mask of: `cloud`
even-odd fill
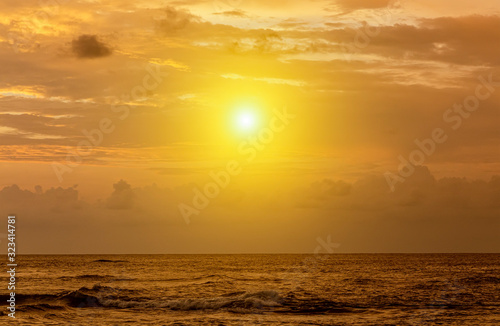
[[[98,40],[97,35],[88,35],[84,34],[79,36],[78,38],[72,41],[72,50],[75,55],[79,58],[96,58],[105,57],[111,55],[112,51],[107,45]]]
[[[0,214],[16,214],[21,222],[20,229],[23,233],[23,251],[61,253],[88,252],[194,252],[216,250],[223,252],[237,252],[239,247],[245,252],[287,250],[307,251],[310,239],[319,234],[330,234],[348,251],[367,252],[388,251],[392,252],[495,251],[500,249],[498,233],[500,206],[500,176],[494,176],[488,181],[459,178],[435,178],[426,167],[418,167],[414,175],[401,184],[394,193],[390,192],[386,182],[382,176],[365,176],[353,181],[323,179],[294,191],[290,188],[251,190],[232,182],[199,216],[193,216],[191,225],[187,227],[178,211],[178,203],[191,203],[194,188],[200,185],[188,184],[175,188],[164,188],[153,185],[135,188],[123,179],[115,183],[113,192],[107,197],[92,203],[82,200],[76,187],[42,189],[39,185],[33,190],[23,189],[16,185],[4,187],[0,192]],[[229,240],[232,247],[221,246]],[[255,241],[256,235],[263,240]]]
[[[364,54],[371,53],[386,58],[406,60],[434,61],[464,65],[500,65],[500,60],[498,54],[500,50],[500,45],[497,41],[500,37],[500,16],[492,16],[470,15],[472,16],[428,18],[420,18],[413,24],[397,23],[392,25],[387,22],[382,26],[378,27],[367,25],[363,28],[356,29],[348,28],[342,28],[333,29],[324,36],[331,41],[354,45],[356,41],[364,46],[357,51]],[[366,32],[372,29],[377,31],[376,37],[366,37]]]
[[[37,223],[36,216],[42,216],[41,219],[46,221],[51,219],[51,213],[60,213],[64,211],[79,209],[82,205],[78,198],[77,186],[66,188],[58,187],[49,189],[44,192],[41,186],[36,186],[34,192],[29,190],[22,189],[16,184],[4,187],[0,192],[0,203],[3,208],[1,213],[8,214],[19,214],[29,216],[30,223]]]
[[[388,6],[393,0],[335,0],[335,4],[339,6],[343,9],[352,11],[353,10],[366,9],[370,9],[383,8]]]
[[[233,41],[229,46],[230,52],[236,54],[245,54],[250,53],[262,55],[269,54],[276,54],[290,52],[294,52],[295,45],[290,43],[286,40],[285,40],[276,32],[272,30],[256,30],[251,33],[251,37]]]
[[[493,176],[489,181],[471,180],[457,177],[436,179],[426,166],[417,166],[413,175],[404,182],[397,185],[395,191],[391,192],[383,176],[366,176],[350,183],[340,180],[336,181],[328,179],[314,183],[307,189],[296,193],[295,201],[299,207],[319,207],[335,209],[362,210],[391,210],[397,207],[403,207],[408,211],[418,207],[432,208],[432,218],[439,219],[439,215],[444,211],[450,209],[475,209],[475,215],[469,218],[480,218],[481,214],[487,214],[500,209],[500,176]]]
[[[131,209],[134,205],[135,195],[130,185],[124,180],[120,180],[120,181],[113,185],[114,191],[111,195],[107,200],[106,207],[112,209]]]
[[[377,10],[389,7],[390,6],[396,7],[400,5],[398,0],[334,0],[329,6],[325,8],[326,11],[335,12],[337,13],[332,16],[337,17],[346,15],[350,14],[359,10],[367,10],[365,9]]]
[[[233,11],[228,11],[213,13],[216,15],[231,16],[235,17],[239,17],[244,18],[249,17],[244,11],[238,10],[231,10]]]
[[[190,24],[195,23],[200,21],[200,18],[184,10],[174,8],[170,6],[164,9],[164,17],[156,21],[156,25],[158,30],[163,34],[167,35],[171,35],[176,33],[188,27]]]
[[[336,197],[341,196],[341,197],[349,195],[351,191],[352,185],[342,180],[336,181],[328,179],[323,180],[312,183],[310,187],[303,196],[303,200],[298,206],[305,207],[311,207],[316,206],[334,199]]]

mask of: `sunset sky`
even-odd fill
[[[496,0],[389,1],[385,0],[297,0],[77,1],[26,1],[2,0],[0,27],[0,213],[18,215],[18,247],[21,253],[234,253],[313,252],[319,237],[339,244],[338,252],[500,252],[500,3]],[[227,185],[214,190],[214,174],[228,176]],[[195,199],[208,188],[218,193],[204,200]],[[1,222],[0,237],[6,228],[6,216]]]

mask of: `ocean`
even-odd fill
[[[1,325],[221,325],[500,325],[500,254],[345,254],[311,255],[289,254],[236,254],[230,255],[26,255],[17,257],[15,320],[8,316],[7,301],[10,297],[7,290],[8,276],[3,276]]]

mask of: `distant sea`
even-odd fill
[[[236,255],[35,255],[18,257],[16,293],[16,320],[7,316],[7,273],[2,273],[2,306],[1,325],[15,324],[22,325],[378,325],[500,325],[500,254],[356,254],[300,255],[291,254],[261,255]]]

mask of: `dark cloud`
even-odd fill
[[[393,0],[335,0],[335,4],[341,7],[346,10],[368,9],[383,8],[388,6]]]
[[[79,209],[82,204],[78,198],[78,192],[75,186],[67,188],[58,187],[49,189],[44,192],[41,186],[36,186],[34,192],[22,189],[16,185],[11,185],[3,188],[0,192],[0,205],[6,209],[11,208],[12,212],[6,212],[2,210],[3,213],[18,213],[21,211],[31,216],[38,216],[36,212],[40,212],[46,218],[50,218],[50,214],[55,212],[59,213],[63,211]]]
[[[244,12],[240,10],[231,10],[233,11],[228,11],[213,13],[216,15],[231,16],[236,17],[240,17],[245,18],[249,16]]]
[[[286,189],[261,191],[241,190],[236,184],[211,202],[201,218],[193,220],[193,226],[187,230],[178,209],[179,202],[190,204],[193,197],[193,188],[201,185],[189,184],[173,189],[155,186],[133,187],[123,179],[114,184],[114,191],[109,197],[91,204],[81,200],[75,187],[42,189],[39,185],[33,190],[24,190],[15,185],[4,187],[0,192],[0,214],[18,214],[25,235],[23,245],[25,252],[115,252],[129,250],[133,253],[162,250],[169,247],[169,252],[197,252],[207,236],[233,240],[236,248],[243,243],[233,239],[244,239],[250,228],[274,241],[273,234],[285,234],[292,235],[302,241],[327,230],[348,250],[373,252],[382,251],[476,251],[494,251],[499,249],[498,233],[500,202],[500,176],[493,177],[488,181],[459,178],[435,178],[426,167],[418,167],[413,175],[397,188],[396,192],[390,192],[386,182],[382,176],[367,176],[352,182],[325,179],[295,192]],[[131,238],[147,245],[139,250],[133,247],[136,243]],[[235,216],[235,208],[244,208]],[[231,228],[220,228],[229,224]],[[266,229],[261,227],[265,220]],[[243,227],[238,227],[243,220]]]
[[[79,58],[94,58],[105,57],[111,55],[112,51],[107,45],[102,42],[98,40],[97,35],[88,35],[84,34],[79,36],[78,38],[72,41],[72,50],[75,55]]]
[[[324,9],[327,11],[338,12],[339,10],[343,11],[334,15],[335,16],[340,16],[344,15],[349,14],[357,10],[370,9],[377,9],[386,8],[390,6],[394,6],[395,7],[399,5],[398,0],[335,0],[331,5]]]
[[[469,217],[479,218],[487,211],[498,211],[500,207],[500,176],[494,176],[488,181],[451,177],[436,179],[426,166],[417,166],[413,174],[402,183],[396,184],[396,190],[392,193],[383,175],[364,176],[353,182],[327,179],[311,183],[309,187],[293,191],[284,190],[278,197],[287,198],[288,207],[328,208],[332,210],[367,211],[391,211],[398,207],[407,211],[421,207],[433,207],[433,218],[439,219],[440,213],[451,208],[462,210],[464,208],[474,209],[475,216],[464,215]],[[149,212],[168,211],[180,202],[188,202],[192,199],[194,187],[201,187],[195,184],[189,184],[173,189],[155,186],[133,187],[125,180],[121,180],[113,185],[114,190],[109,197],[103,199],[104,206],[98,202],[92,205],[97,209],[123,209],[138,208]],[[41,186],[36,186],[34,191],[23,189],[16,185],[10,185],[0,190],[0,204],[6,209],[23,210],[27,208],[43,212],[44,208],[64,207],[69,210],[82,205],[76,185],[65,189],[60,187],[43,190]],[[260,207],[255,199],[267,197],[265,192],[256,193],[249,191],[243,191],[237,186],[226,194],[221,193],[221,198],[238,192],[238,197],[245,197],[245,200],[238,203],[252,210]],[[224,206],[224,201],[214,200],[213,206]],[[173,218],[181,218],[174,213]]]
[[[129,209],[133,207],[134,203],[135,195],[130,185],[124,180],[120,180],[120,181],[113,185],[114,191],[111,195],[107,200],[106,207],[112,209]]]
[[[157,28],[162,34],[169,35],[173,34],[188,27],[190,24],[195,23],[200,21],[200,18],[186,11],[177,9],[172,7],[167,7],[164,11],[164,17],[156,21]]]
[[[265,54],[276,54],[291,51],[290,46],[282,38],[277,32],[270,30],[257,30],[252,37],[252,42],[251,46],[249,46],[240,41],[235,41],[230,44],[229,47],[230,52],[238,54],[244,53]]]
[[[273,50],[276,43],[281,40],[281,38],[279,34],[273,31],[268,31],[270,32],[263,33],[258,37],[254,46],[255,50],[256,50],[261,53],[265,53],[270,52]]]
[[[396,208],[406,210],[411,210],[424,207],[432,209],[433,218],[438,219],[440,214],[452,207],[456,209],[475,209],[475,217],[486,216],[493,212],[497,212],[500,207],[500,176],[493,176],[489,181],[471,180],[464,178],[446,178],[436,179],[426,166],[417,166],[414,173],[402,183],[397,184],[395,192],[391,192],[386,181],[382,176],[366,176],[352,183],[326,179],[320,182],[313,183],[309,188],[296,194],[295,204],[299,207],[321,207],[333,209],[366,210],[371,210],[375,211],[384,210],[390,211]]]
[[[309,206],[313,202],[318,203],[322,202],[326,202],[337,196],[346,196],[350,194],[351,189],[352,185],[343,181],[334,181],[329,179],[325,179],[318,182],[314,182],[310,187],[308,192],[305,196],[306,200],[311,202],[305,206]]]
[[[428,19],[420,19],[418,25],[399,24],[376,27],[368,25],[358,29],[346,28],[334,29],[328,32],[325,38],[331,41],[356,47],[356,40],[364,45],[354,51],[361,53],[374,53],[389,58],[437,61],[451,63],[469,65],[500,65],[500,44],[498,40],[500,36],[500,16],[486,16],[474,15],[460,17],[444,17]],[[376,37],[366,37],[373,30],[378,32]]]

